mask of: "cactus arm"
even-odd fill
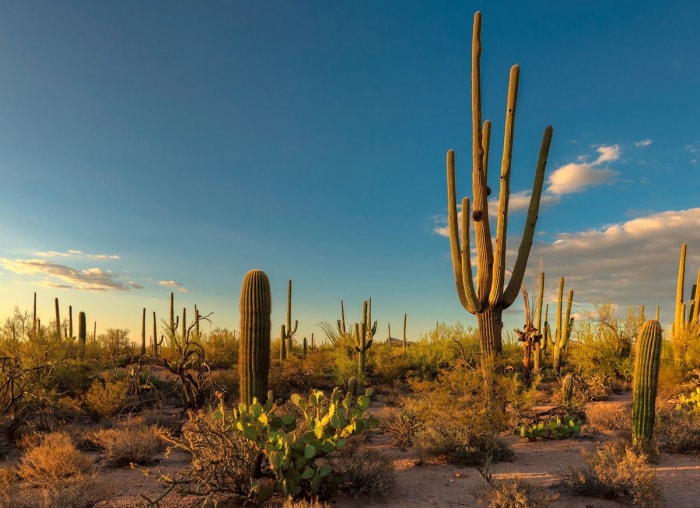
[[[457,293],[460,302],[467,311],[474,314],[480,311],[480,305],[476,298],[476,294],[473,281],[471,264],[469,232],[469,214],[470,206],[468,197],[462,200],[462,240],[460,245],[458,214],[456,204],[455,173],[454,154],[453,150],[448,150],[447,155],[448,216],[448,226],[451,250],[452,262]]]
[[[524,276],[535,232],[544,181],[547,160],[551,143],[553,131],[552,126],[547,126],[544,132],[538,159],[528,211],[521,241],[511,277],[502,299],[504,308],[509,307],[516,299]]]
[[[698,323],[700,316],[699,311],[700,313],[700,267],[697,273],[697,278],[696,283],[693,287],[693,293],[694,293],[691,297],[693,301],[693,307],[692,316],[688,316],[692,323]]]
[[[502,158],[499,199],[494,258],[491,291],[489,297],[489,304],[493,306],[502,300],[506,266],[506,239],[509,201],[513,138],[513,133],[517,101],[517,94],[519,78],[519,66],[515,65],[511,67],[510,75],[505,123],[504,144]]]
[[[681,247],[677,284],[676,300],[674,322],[672,330],[672,335],[674,336],[682,332],[684,320],[683,298],[684,288],[685,266],[687,248],[687,244],[683,243]]]
[[[493,250],[488,215],[488,205],[487,168],[484,163],[488,151],[484,144],[484,139],[482,133],[482,114],[481,91],[480,64],[482,50],[481,39],[481,12],[476,12],[474,18],[472,49],[472,144],[473,164],[472,173],[473,209],[472,218],[474,222],[475,240],[477,255],[477,280],[476,284],[477,298],[481,303],[486,305],[491,285],[491,267],[493,263]]]
[[[537,304],[535,314],[535,327],[541,331],[542,317],[542,308],[544,293],[545,274],[542,270],[539,274],[539,288],[537,300]]]
[[[568,296],[566,309],[565,314],[564,329],[562,335],[562,348],[566,346],[570,337],[573,325],[573,319],[569,316],[571,316],[571,310],[573,299],[574,291],[570,289]]]

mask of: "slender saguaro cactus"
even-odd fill
[[[544,340],[544,333],[542,329],[542,309],[544,293],[545,274],[544,271],[540,271],[538,285],[539,283],[537,302],[535,313],[535,328],[540,331],[542,338],[535,343],[533,357],[533,370],[536,374],[540,372],[541,368],[542,355],[544,347],[542,343]]]
[[[60,340],[61,334],[61,325],[59,307],[59,299],[55,297],[55,328],[56,338]]]
[[[72,339],[74,337],[73,332],[73,323],[72,306],[69,305],[69,332],[68,337]]]
[[[80,348],[80,360],[83,361],[85,360],[86,348],[86,338],[87,334],[86,327],[86,316],[85,312],[80,311],[79,314],[79,323],[78,325],[79,329],[78,333]]]
[[[146,355],[146,308],[143,308],[142,315],[142,321],[141,340],[142,338],[141,347],[141,354],[142,356]]]
[[[158,344],[157,325],[156,313],[154,310],[153,315],[153,338],[152,336],[153,344],[153,353],[154,357],[158,357],[158,348],[159,342]]]
[[[687,244],[683,243],[681,247],[677,284],[674,320],[671,330],[671,339],[674,361],[675,364],[680,366],[685,363],[685,354],[688,340],[694,336],[697,338],[700,334],[700,290],[700,268],[698,268],[696,283],[692,286],[690,298],[690,305],[687,309],[684,299],[684,288],[685,270],[687,251]]]
[[[35,338],[37,335],[37,297],[36,292],[34,292],[33,299],[33,307],[32,328],[32,338]]]
[[[407,349],[407,338],[406,334],[407,324],[407,313],[404,313],[403,324],[403,333],[402,338],[403,350],[404,354],[406,353]]]
[[[563,352],[567,345],[570,337],[573,326],[573,319],[570,317],[574,291],[570,290],[568,294],[565,317],[562,324],[562,313],[563,291],[565,278],[561,276],[559,284],[556,315],[556,326],[553,359],[553,368],[555,372],[559,372],[561,365]]]
[[[481,13],[477,11],[474,17],[472,48],[472,153],[473,157],[472,178],[473,204],[466,196],[462,201],[461,240],[457,206],[454,150],[448,150],[447,158],[448,225],[455,282],[459,301],[466,310],[476,316],[480,340],[482,368],[491,369],[495,359],[502,352],[502,312],[512,304],[519,294],[533,240],[539,209],[547,159],[552,136],[551,125],[545,129],[538,158],[528,212],[520,245],[510,279],[505,289],[507,221],[508,216],[513,138],[519,76],[519,65],[511,67],[506,113],[504,143],[500,176],[500,190],[497,215],[498,219],[494,246],[489,221],[488,198],[490,190],[487,184],[489,148],[491,125],[489,121],[482,123],[480,62],[481,56]],[[476,248],[476,282],[473,278],[470,251],[470,219],[473,223]]]
[[[256,399],[262,403],[266,400],[270,362],[271,297],[270,284],[267,276],[262,270],[251,270],[245,275],[242,286],[240,300],[240,327],[239,352],[240,402],[249,405]]]
[[[363,302],[362,320],[361,324],[355,323],[354,328],[354,332],[356,344],[355,348],[358,354],[358,377],[363,378],[365,369],[366,359],[366,353],[372,345],[373,341],[373,336],[376,332],[377,322],[370,326],[371,316],[368,312],[368,301]]]
[[[645,447],[652,437],[655,415],[655,407],[662,340],[662,329],[660,323],[656,320],[648,320],[641,329],[637,342],[633,382],[632,425],[632,442],[635,447]]]
[[[281,339],[284,344],[285,340],[288,343],[282,345],[281,361],[285,360],[287,356],[292,350],[292,336],[296,333],[299,321],[295,320],[293,328],[291,322],[292,282],[292,280],[288,280],[287,308],[286,311],[286,326],[282,328],[282,332]]]

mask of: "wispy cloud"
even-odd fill
[[[548,179],[549,184],[546,190],[546,194],[559,195],[581,192],[588,187],[612,182],[617,177],[618,172],[606,167],[598,167],[607,162],[612,162],[619,159],[621,153],[619,145],[604,146],[597,147],[598,156],[596,160],[592,162],[583,162],[569,163],[562,166],[551,173]]]
[[[44,275],[48,277],[40,284],[45,286],[67,288],[89,291],[130,290],[143,288],[138,284],[131,281],[125,282],[121,281],[119,276],[110,271],[95,267],[84,269],[79,269],[41,259],[14,259],[0,258],[0,266],[9,271],[21,275]]]
[[[172,280],[162,280],[157,283],[161,286],[172,288],[177,288],[177,291],[183,293],[187,293],[190,291],[184,287],[182,287],[182,283]]]
[[[636,147],[646,147],[652,144],[653,142],[653,140],[652,140],[648,138],[641,140],[634,143]]]
[[[91,254],[85,253],[79,250],[69,250],[65,252],[51,251],[43,251],[35,252],[34,255],[40,257],[49,258],[60,257],[83,258],[102,260],[117,260],[121,258],[117,255],[99,254]]]

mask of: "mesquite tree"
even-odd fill
[[[447,151],[448,223],[454,274],[457,292],[460,302],[466,310],[476,316],[482,355],[482,367],[489,368],[502,351],[502,312],[512,304],[518,296],[526,269],[535,230],[544,179],[546,162],[551,142],[552,130],[551,125],[545,129],[538,158],[528,212],[521,242],[508,284],[505,287],[506,259],[506,243],[513,137],[519,75],[519,65],[511,67],[507,104],[503,154],[500,175],[500,191],[498,204],[497,225],[494,245],[489,220],[488,198],[490,191],[487,182],[490,130],[490,121],[482,122],[480,62],[481,52],[481,14],[477,12],[474,18],[472,49],[472,100],[473,156],[472,179],[473,203],[466,196],[462,201],[461,240],[457,207],[454,151]],[[470,254],[470,221],[473,222],[476,251],[476,281],[472,273],[472,262]]]

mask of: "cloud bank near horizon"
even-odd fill
[[[142,289],[141,285],[132,281],[123,281],[120,276],[109,270],[98,267],[78,268],[40,258],[67,258],[86,259],[100,261],[119,260],[120,256],[114,255],[100,254],[96,255],[85,253],[79,250],[69,250],[64,252],[54,251],[42,251],[33,253],[37,258],[17,259],[0,258],[0,267],[16,275],[32,277],[45,276],[39,280],[32,280],[31,282],[40,286],[59,289],[72,289],[84,291],[125,291]]]

